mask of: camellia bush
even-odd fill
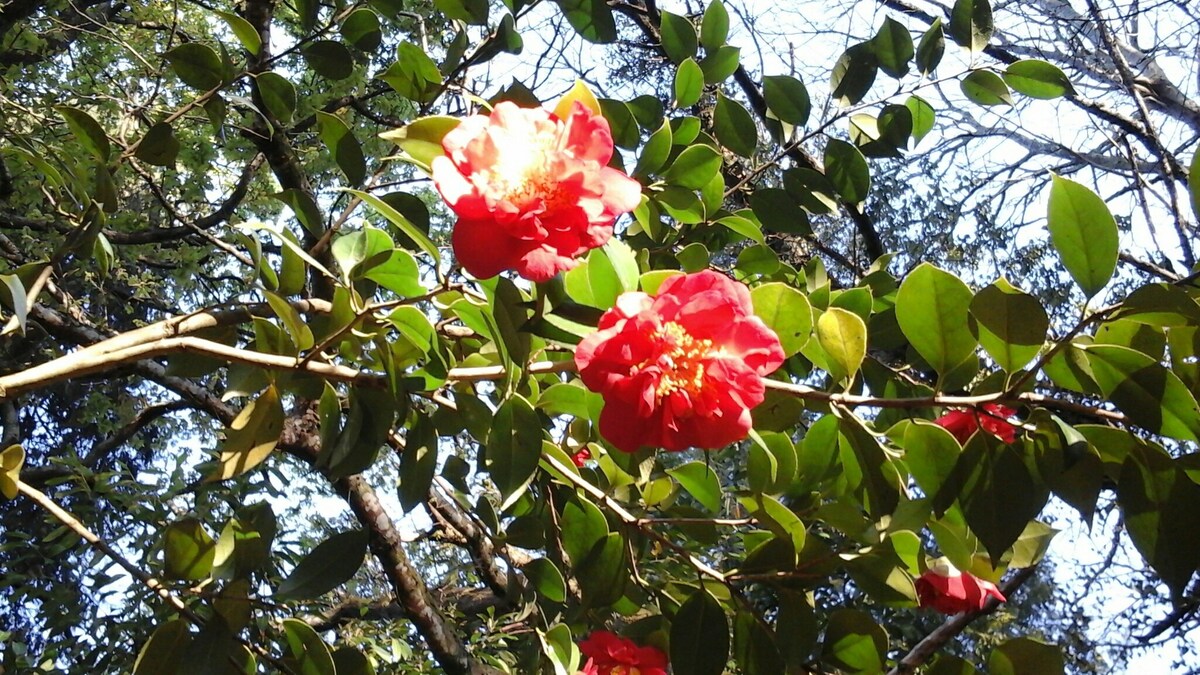
[[[1054,579],[1083,579],[1070,554],[1046,558],[1059,522],[1112,529],[1113,555],[1140,573],[1140,595],[1160,609],[1148,631],[1183,636],[1194,625],[1200,560],[1200,292],[1194,258],[1200,179],[1198,104],[1118,24],[1119,9],[1089,1],[1055,61],[1015,19],[982,0],[821,8],[845,43],[829,55],[800,46],[800,59],[826,76],[805,84],[794,63],[764,57],[755,5],[639,0],[337,0],[141,3],[15,0],[0,8],[0,325],[3,672],[257,673],[537,673],[607,675],[843,673],[1038,674],[1085,671],[1108,657],[1066,640],[1053,606]],[[928,147],[1013,158],[1009,173],[954,187],[967,170]],[[1077,147],[1051,140],[1048,121],[1101,130]],[[945,245],[961,222],[977,237],[966,252]],[[1025,192],[970,201],[1003,181]],[[973,146],[997,134],[1012,146]]]

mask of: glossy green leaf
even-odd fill
[[[930,27],[923,35],[917,47],[915,58],[917,67],[921,74],[927,76],[934,72],[944,56],[945,46],[945,41],[942,21],[940,17],[934,20]]]
[[[1085,352],[1093,377],[1105,395],[1135,422],[1149,431],[1182,440],[1200,440],[1200,408],[1191,392],[1174,373],[1146,355],[1126,347],[1096,344],[1085,347]]]
[[[442,140],[447,133],[458,126],[462,122],[459,118],[444,116],[431,116],[417,119],[401,128],[380,134],[380,137],[396,143],[402,151],[427,170],[434,158],[444,155]]]
[[[688,18],[666,11],[661,11],[660,31],[662,48],[670,60],[678,65],[686,59],[696,55],[698,47],[698,38],[695,27]]]
[[[340,586],[353,577],[363,563],[367,551],[368,533],[364,530],[352,530],[333,535],[318,545],[300,561],[287,577],[279,584],[274,597],[280,600],[315,599]]]
[[[838,609],[831,614],[825,634],[822,650],[822,659],[849,673],[863,674],[884,672],[888,645],[888,638],[884,630],[865,612],[846,609]]]
[[[909,97],[905,103],[911,114],[912,120],[912,137],[915,143],[919,143],[933,128],[936,120],[936,114],[932,106],[922,98],[914,95]]]
[[[1046,61],[1038,59],[1024,59],[1008,65],[1002,75],[1005,82],[1014,90],[1032,98],[1049,100],[1059,98],[1074,91],[1071,81],[1060,68]]]
[[[808,120],[811,110],[811,103],[807,89],[801,81],[793,77],[785,75],[769,76],[763,78],[763,93],[769,112],[783,122],[800,127],[804,126]]]
[[[1119,242],[1116,222],[1104,201],[1089,188],[1072,180],[1055,175],[1052,179],[1048,208],[1048,226],[1052,243],[1067,270],[1089,299],[1094,296],[1108,283],[1115,271],[1118,256]]]
[[[1190,164],[1188,184],[1193,212],[1197,220],[1200,221],[1200,149],[1197,149]]]
[[[706,50],[713,51],[724,45],[728,35],[730,24],[729,14],[721,0],[711,0],[703,15],[700,33],[700,43]]]
[[[370,9],[364,7],[360,7],[349,14],[344,20],[340,28],[341,35],[348,43],[365,52],[373,52],[379,47],[383,39],[382,27],[378,15]]]
[[[744,157],[752,157],[757,145],[757,128],[751,115],[741,104],[722,95],[718,95],[713,121],[714,132],[718,140],[723,146]]]
[[[962,479],[959,500],[968,525],[986,549],[994,565],[1020,536],[1030,521],[1040,513],[1048,497],[1048,491],[1031,468],[1033,464],[1023,444],[1004,444],[987,434],[975,433],[967,443],[956,467],[956,476]]]
[[[994,26],[992,10],[989,0],[956,0],[951,12],[951,18],[949,26],[950,35],[957,43],[973,52],[982,51],[987,45],[994,31]]]
[[[1044,344],[1050,320],[1038,299],[1014,287],[1006,280],[1001,278],[975,295],[970,304],[970,312],[976,323],[979,342],[1000,367],[1009,372],[1013,372],[1023,367],[1036,356]]]
[[[790,357],[798,352],[811,337],[813,326],[812,310],[809,300],[803,293],[789,285],[782,283],[769,283],[752,288],[751,296],[755,314],[778,336],[785,355]]]
[[[192,517],[188,517],[169,524],[164,530],[164,573],[171,578],[192,581],[198,581],[207,578],[212,569],[215,556],[215,543],[200,521]]]
[[[664,120],[662,126],[649,137],[640,154],[633,175],[638,176],[646,176],[657,172],[662,169],[668,158],[673,145],[672,133],[669,121]]]
[[[107,162],[111,153],[111,146],[107,135],[97,121],[89,114],[81,109],[68,106],[57,106],[56,109],[66,122],[73,135],[89,153],[99,160]]]
[[[364,654],[354,647],[342,647],[332,652],[331,657],[334,663],[336,675],[375,675],[375,670],[371,662]]]
[[[1126,530],[1134,544],[1170,589],[1175,598],[1181,597],[1200,564],[1200,539],[1186,534],[1196,532],[1200,526],[1200,487],[1161,449],[1134,441],[1118,475],[1118,501],[1122,509]]]
[[[989,70],[974,70],[961,80],[961,89],[965,96],[974,103],[984,106],[1007,105],[1013,105],[1013,100],[1008,87],[1000,76]]]
[[[878,61],[870,43],[861,43],[848,48],[835,64],[832,73],[830,86],[833,99],[842,107],[853,105],[861,101],[869,91],[874,82],[878,69]]]
[[[253,55],[257,56],[261,48],[261,39],[258,32],[250,22],[238,15],[231,12],[213,11],[227,23],[230,29],[245,49]]]
[[[677,480],[686,491],[709,512],[716,513],[721,510],[722,496],[721,484],[718,477],[706,463],[698,461],[693,461],[667,470],[668,474]]]
[[[672,619],[670,637],[670,661],[674,675],[722,675],[729,653],[729,628],[723,607],[708,591],[701,588],[690,595]]]
[[[608,524],[603,514],[595,504],[583,498],[578,498],[568,502],[563,508],[560,520],[563,548],[573,565],[578,565],[597,544],[609,534]]]
[[[896,297],[896,315],[901,330],[917,352],[943,377],[974,354],[977,342],[969,327],[969,307],[973,297],[970,289],[956,276],[924,262],[911,272],[902,283]]]
[[[613,42],[617,37],[617,31],[615,21],[611,9],[604,0],[555,0],[570,24],[581,37],[590,42],[597,43],[606,43]]]
[[[566,584],[562,574],[552,561],[544,558],[535,558],[525,565],[522,570],[536,591],[549,602],[561,603],[566,600]]]
[[[743,611],[737,614],[734,624],[733,650],[735,659],[742,671],[748,675],[783,675],[785,671],[785,664],[774,634],[761,619],[751,612]]]
[[[172,619],[159,625],[141,649],[133,668],[133,675],[174,675],[184,670],[186,652],[192,639],[188,622],[183,619]]]
[[[915,55],[914,45],[911,33],[901,24],[888,16],[871,41],[873,50],[876,55],[880,69],[893,78],[900,79],[909,73],[909,63]]]
[[[159,123],[152,126],[138,144],[135,156],[142,161],[156,166],[167,167],[174,167],[176,160],[181,148],[181,144],[175,136],[172,127],[165,123]]]
[[[703,90],[704,82],[704,75],[702,70],[693,58],[687,58],[680,63],[676,72],[674,82],[675,108],[685,108],[694,105],[699,101]]]
[[[164,58],[170,63],[177,76],[188,86],[203,91],[213,89],[221,85],[225,77],[225,69],[220,57],[213,48],[198,42],[185,42],[173,48],[164,54]]]
[[[783,188],[759,188],[750,196],[750,206],[764,229],[772,232],[788,234],[808,235],[812,234],[811,224],[807,214]]]
[[[322,77],[331,80],[341,80],[349,78],[354,73],[354,59],[348,48],[340,42],[333,40],[316,40],[302,47],[301,52],[305,61],[312,70]]]
[[[303,621],[291,618],[282,620],[286,649],[284,661],[299,675],[336,675],[334,663],[327,644],[323,641],[313,628]]]
[[[346,123],[335,115],[317,111],[318,128],[320,137],[350,184],[359,185],[366,179],[366,162],[361,147]]]
[[[1065,671],[1065,660],[1061,647],[1026,637],[1022,637],[1007,641],[996,648],[989,657],[987,666],[989,675],[1063,675]]]
[[[435,268],[440,265],[441,260],[438,249],[423,231],[397,210],[380,198],[368,193],[357,190],[345,189],[345,191],[356,196],[373,208],[399,230],[413,241],[426,253],[432,258]]]
[[[294,85],[283,76],[274,71],[267,71],[256,76],[255,80],[264,105],[272,116],[285,126],[291,123],[297,104],[297,93]]]
[[[836,307],[832,307],[820,315],[816,323],[816,334],[822,348],[830,358],[830,365],[835,367],[831,375],[836,381],[852,381],[866,356],[867,338],[867,328],[864,320],[855,313]]]
[[[708,145],[694,145],[685,149],[665,171],[663,177],[666,182],[690,189],[700,189],[716,175],[720,168],[722,161],[721,155]]]
[[[853,205],[866,200],[871,184],[870,168],[861,152],[853,145],[844,141],[830,138],[827,143],[824,156],[825,166],[825,174],[830,183],[842,198]]]
[[[1178,286],[1164,283],[1152,283],[1141,287],[1132,292],[1124,301],[1113,317],[1160,327],[1200,326],[1200,306],[1191,295]]]
[[[541,423],[534,409],[525,398],[515,395],[507,399],[496,411],[486,446],[486,468],[501,494],[505,506],[524,489],[537,469],[542,447],[542,431]]]
[[[434,0],[434,6],[452,20],[462,21],[469,24],[483,26],[487,25],[488,17],[488,5],[487,0]]]

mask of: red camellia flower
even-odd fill
[[[588,658],[581,675],[666,675],[668,663],[666,655],[655,647],[640,647],[633,642],[607,631],[593,631],[580,645],[581,652]]]
[[[952,615],[967,611],[983,609],[986,605],[988,597],[993,597],[1002,602],[1006,601],[1005,597],[994,584],[958,570],[945,558],[939,558],[915,583],[920,607],[930,607],[945,614]]]
[[[564,120],[542,108],[522,108],[511,102],[499,102],[489,114],[468,117],[442,139],[445,155],[432,160],[432,179],[444,199],[459,218],[452,232],[452,243],[458,262],[476,278],[488,278],[512,268],[523,278],[542,282],[576,265],[575,257],[602,245],[612,236],[614,219],[639,205],[641,185],[620,171],[606,166],[615,150],[608,122],[576,100]]]
[[[746,437],[751,427],[750,409],[763,401],[765,390],[761,378],[779,368],[785,357],[778,338],[753,312],[748,287],[718,273],[707,271],[671,277],[662,283],[656,298],[640,292],[623,293],[599,321],[598,331],[584,338],[575,351],[575,361],[584,384],[605,398],[599,422],[600,433],[618,449],[630,453],[645,445],[678,451],[691,447],[717,449]]]
[[[981,427],[989,433],[1007,443],[1012,443],[1016,440],[1017,426],[1006,420],[1016,414],[1016,410],[999,404],[990,403],[981,405],[983,411],[973,410],[953,410],[934,421],[950,432],[961,444],[965,444],[974,432]]]
[[[591,451],[586,447],[584,447],[570,456],[575,466],[581,468],[585,466],[587,461],[591,459]]]

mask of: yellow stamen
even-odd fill
[[[664,344],[664,350],[655,362],[663,371],[655,391],[658,402],[675,391],[683,390],[694,395],[701,390],[705,372],[704,359],[711,352],[712,340],[699,340],[690,335],[681,325],[669,321],[658,330],[657,336]]]

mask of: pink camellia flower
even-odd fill
[[[606,166],[615,151],[608,121],[575,100],[565,120],[542,108],[522,108],[511,102],[499,102],[489,114],[468,117],[442,139],[445,155],[432,160],[432,178],[439,192],[459,218],[452,232],[452,245],[459,263],[476,278],[488,278],[512,268],[523,278],[542,282],[576,265],[575,257],[602,245],[612,236],[614,219],[640,204],[641,185],[620,171]]]
[[[778,337],[754,314],[747,286],[709,270],[671,277],[662,283],[656,298],[640,292],[623,293],[599,321],[598,331],[584,338],[575,350],[575,361],[584,384],[605,399],[599,422],[600,433],[618,449],[630,453],[645,445],[674,451],[694,447],[716,450],[746,437],[751,427],[750,409],[762,402],[765,391],[761,378],[777,369],[785,358]]]
[[[967,410],[953,410],[938,418],[935,422],[950,432],[961,444],[965,444],[974,432],[981,427],[986,431],[1006,443],[1012,443],[1016,440],[1017,426],[1006,420],[1016,414],[1016,410],[1000,404],[988,403],[982,405],[982,411],[973,409]]]
[[[1005,603],[1006,598],[994,584],[958,570],[945,558],[938,558],[929,569],[914,582],[920,607],[929,607],[948,615],[969,611],[985,609],[989,596]]]
[[[579,646],[583,654],[588,659],[580,675],[667,675],[668,659],[663,652],[653,647],[641,647],[630,640],[618,636],[608,631],[600,630],[591,633]]]

